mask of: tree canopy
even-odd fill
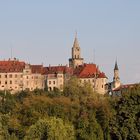
[[[72,77],[65,86],[63,93],[57,90],[53,92],[37,90],[31,92],[27,91],[23,91],[14,95],[7,92],[7,94],[1,91],[0,94],[0,140],[8,140],[41,139],[54,139],[59,140],[64,139],[71,140],[75,139],[80,140],[139,140],[140,136],[140,85],[123,91],[121,96],[116,97],[104,96],[96,93],[91,90],[91,86],[88,82],[83,85],[80,85],[78,79]]]

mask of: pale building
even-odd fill
[[[41,65],[31,65],[27,64],[24,62],[16,60],[17,59],[11,60],[10,59],[6,61],[0,61],[0,90],[10,91],[11,93],[15,93],[19,91],[25,90],[29,90],[31,91],[35,89],[44,89],[45,87],[45,77],[43,73],[43,66]]]
[[[74,45],[73,43],[71,58],[69,60],[69,67],[72,67],[74,72],[74,76],[75,75],[80,79],[81,83],[88,82],[92,85],[94,91],[99,92],[97,93],[105,94],[106,92],[106,88],[105,86],[107,82],[107,78],[104,73],[99,71],[98,67],[94,64],[86,64],[85,65],[84,60],[81,56],[81,49],[78,42],[77,35],[75,36]]]
[[[79,66],[76,68],[75,67],[74,74],[74,75],[81,81],[79,82],[83,84],[87,82],[90,83],[93,89],[93,91],[94,91],[101,94],[105,94],[107,91],[106,92],[106,88],[105,86],[107,82],[107,78],[105,74],[102,72],[100,72],[99,68],[95,65],[97,64],[86,64]]]
[[[13,93],[24,90],[28,90],[32,91],[36,89],[44,89],[48,88],[49,91],[54,91],[52,90],[58,89],[61,91],[63,91],[64,86],[71,76],[77,76],[83,85],[85,83],[83,82],[88,82],[92,85],[93,90],[101,94],[105,94],[106,90],[105,86],[107,82],[107,78],[105,74],[102,72],[100,72],[99,68],[94,64],[86,64],[85,65],[84,60],[81,56],[81,50],[78,41],[77,36],[76,34],[74,41],[71,54],[72,55],[70,59],[69,60],[69,67],[67,66],[55,66],[43,67],[43,65],[31,65],[24,62],[19,61],[15,59],[13,60],[4,61],[0,61],[0,90],[7,90],[12,92],[10,93]],[[114,85],[115,87],[119,86],[119,75],[117,63],[116,63],[114,71]]]
[[[42,65],[32,65],[26,64],[24,69],[23,70],[23,90],[29,90],[31,91],[37,89],[44,89],[45,87],[45,83],[46,77],[43,73],[44,69]]]
[[[45,68],[46,70],[46,85],[48,89],[48,91],[52,91],[56,89],[60,89],[58,90],[63,91],[63,89],[65,82],[69,79],[73,72],[73,69],[66,66],[50,66]]]

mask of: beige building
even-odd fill
[[[26,64],[24,69],[23,70],[23,90],[26,90],[27,89],[31,91],[37,89],[44,89],[45,87],[45,82],[46,78],[44,74],[43,73],[44,69],[42,65],[32,65]]]
[[[45,68],[46,70],[46,82],[48,90],[48,91],[52,91],[56,89],[60,89],[58,90],[62,91],[64,86],[65,82],[69,79],[73,72],[73,69],[69,67],[65,66],[50,66]]]
[[[45,76],[43,74],[43,66],[41,65],[30,65],[20,61],[16,60],[17,59],[11,60],[10,59],[6,61],[0,61],[0,90],[11,91],[9,92],[13,93],[24,90],[31,90],[31,91],[35,89],[44,89],[45,85]]]
[[[52,90],[58,89],[62,91],[65,84],[70,77],[74,75],[75,76],[80,79],[81,83],[84,84],[84,82],[89,82],[93,88],[93,90],[101,94],[105,94],[106,90],[105,86],[107,82],[107,78],[105,74],[102,72],[100,72],[99,68],[94,64],[86,64],[85,65],[84,60],[81,56],[81,50],[78,41],[77,37],[76,35],[72,49],[71,57],[69,60],[69,67],[67,66],[55,66],[43,67],[43,65],[31,65],[24,62],[19,61],[15,59],[14,60],[0,61],[0,90],[7,90],[12,92],[10,93],[13,93],[24,90],[29,90],[31,91],[37,89],[44,89],[48,88],[49,91],[54,91]],[[114,71],[115,75],[114,76],[114,84],[116,88],[119,84],[119,76],[117,64],[116,65]]]
[[[86,64],[85,65],[84,60],[85,59],[81,58],[81,51],[78,41],[78,40],[76,35],[72,49],[72,54],[70,55],[72,55],[70,59],[69,60],[69,67],[73,68],[73,75],[75,75],[80,79],[81,83],[85,84],[83,83],[85,82],[89,82],[93,88],[93,90],[101,94],[105,94],[107,92],[106,89],[105,85],[107,84],[107,79],[106,75],[102,72],[100,72],[99,68],[95,65],[97,64]]]
[[[84,84],[86,82],[90,83],[93,89],[93,91],[94,91],[101,94],[105,94],[107,91],[106,92],[106,88],[105,86],[107,82],[107,78],[105,74],[102,72],[100,72],[99,68],[95,65],[97,64],[83,64],[85,65],[81,65],[79,66],[75,69],[73,74],[78,78],[79,78],[81,83]]]

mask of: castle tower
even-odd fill
[[[113,84],[113,88],[116,88],[120,86],[121,85],[119,75],[119,71],[117,63],[117,60],[115,63],[114,71]]]
[[[74,68],[80,65],[84,65],[83,64],[84,59],[82,58],[81,57],[81,52],[77,37],[77,34],[76,34],[74,42],[72,49],[72,58],[69,59],[69,66]]]

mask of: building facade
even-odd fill
[[[85,83],[89,83],[92,87],[94,92],[101,93],[99,94],[104,94],[108,91],[106,91],[106,87],[105,86],[107,82],[107,78],[105,74],[102,71],[101,73],[98,66],[95,65],[97,64],[83,64],[85,65],[81,65],[74,69],[74,71],[73,75],[75,75],[80,81],[80,83],[85,84]]]
[[[11,91],[9,92],[13,93],[24,90],[29,90],[31,91],[37,89],[44,89],[45,83],[44,85],[45,77],[43,74],[43,66],[39,65],[33,65],[27,64],[24,62],[16,60],[17,59],[11,60],[10,59],[6,61],[0,61],[0,90]]]
[[[75,76],[80,80],[83,85],[85,82],[89,82],[91,85],[93,89],[93,91],[95,91],[99,93],[104,94],[106,93],[106,89],[105,86],[107,82],[107,78],[105,74],[99,70],[99,68],[95,65],[97,64],[88,64],[84,63],[84,59],[81,56],[81,49],[78,42],[77,36],[75,36],[75,37],[71,52],[71,57],[69,60],[69,66],[61,66],[63,65],[45,67],[42,65],[33,65],[17,60],[17,59],[4,61],[0,61],[0,90],[7,90],[13,93],[24,90],[28,90],[32,91],[36,89],[43,89],[47,88],[49,90],[47,91],[52,91],[56,89],[58,89],[61,91],[63,91],[64,86],[66,82],[71,78],[69,77]],[[116,63],[114,71],[115,75],[114,76],[114,84],[115,86],[119,84],[119,75],[118,70],[117,63]]]
[[[58,90],[63,91],[63,88],[66,81],[71,77],[73,73],[73,69],[67,66],[50,66],[45,68],[46,72],[45,74],[46,76],[46,85],[48,89],[48,91],[52,91],[56,89],[60,89]]]

